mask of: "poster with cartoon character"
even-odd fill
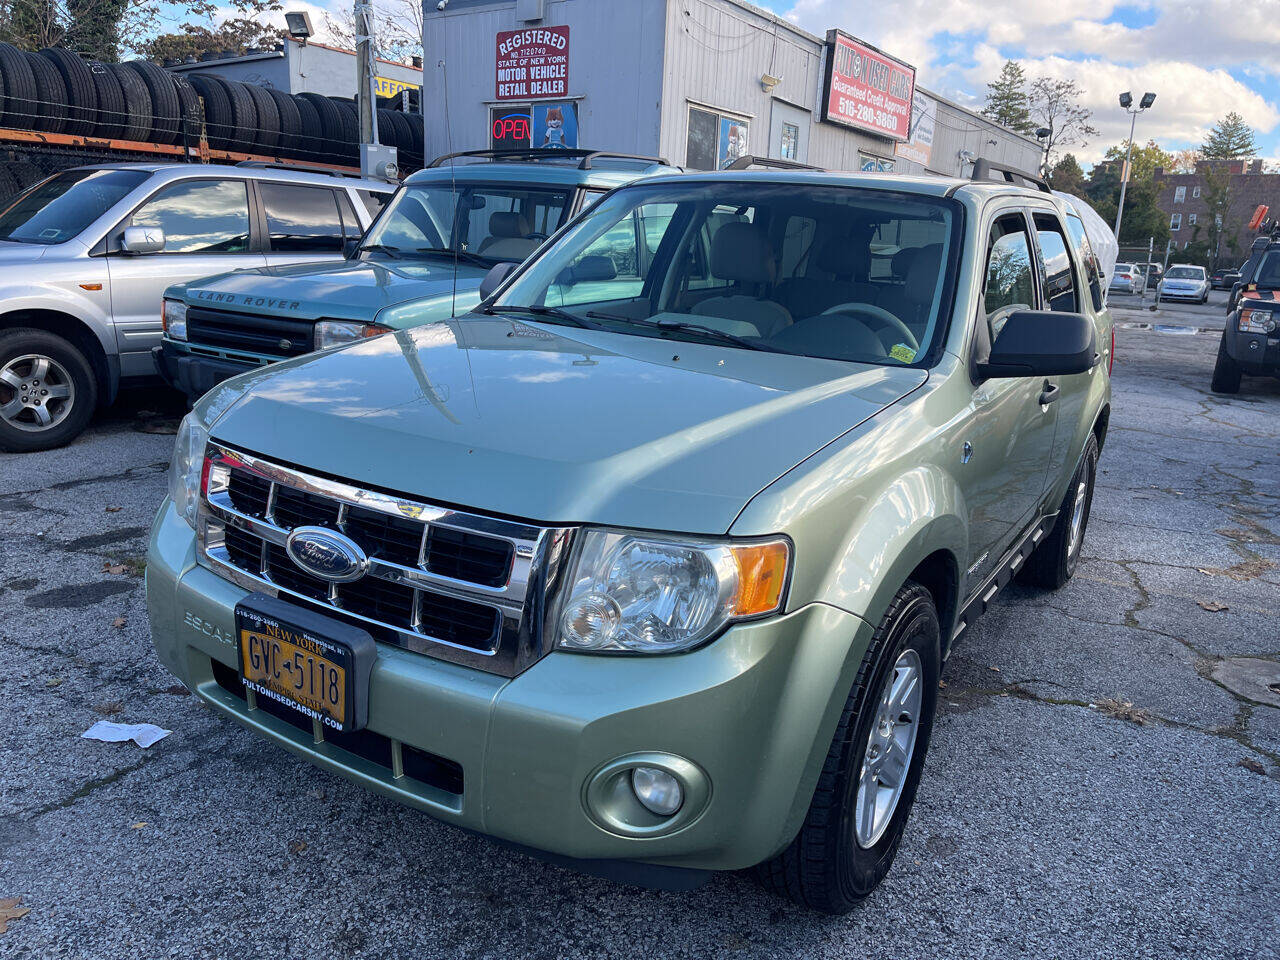
[[[535,103],[533,107],[533,135],[532,144],[534,148],[553,149],[577,148],[578,141],[577,104],[571,101]]]
[[[718,169],[725,169],[736,160],[749,154],[748,141],[749,127],[747,122],[733,118],[721,116],[720,121],[720,132],[718,144]]]

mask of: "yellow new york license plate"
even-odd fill
[[[349,726],[348,666],[351,654],[341,647],[283,624],[261,624],[259,630],[240,625],[239,636],[243,680],[260,696],[266,696],[293,707],[303,713],[344,730]]]

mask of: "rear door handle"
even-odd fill
[[[1060,393],[1059,386],[1046,380],[1044,384],[1044,388],[1039,397],[1039,403],[1042,405],[1047,405],[1057,400]]]

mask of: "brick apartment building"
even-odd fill
[[[1263,173],[1263,160],[1198,161],[1195,173],[1167,173],[1158,166],[1153,173],[1158,192],[1158,204],[1169,220],[1171,235],[1176,250],[1186,249],[1193,240],[1208,241],[1212,230],[1211,217],[1206,200],[1205,175],[1212,167],[1230,175],[1230,202],[1225,216],[1226,226],[1218,253],[1219,264],[1237,264],[1246,258],[1253,236],[1247,229],[1248,222],[1258,204],[1269,205],[1272,217],[1280,213],[1280,173]]]

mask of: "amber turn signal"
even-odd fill
[[[729,547],[738,567],[738,586],[733,615],[739,617],[757,616],[777,611],[781,607],[789,568],[790,546],[788,541],[779,540],[760,543],[734,545]]]

